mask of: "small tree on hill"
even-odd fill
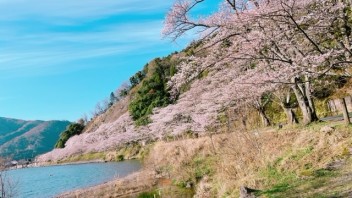
[[[118,100],[119,99],[115,96],[114,92],[111,92],[110,96],[110,100],[108,106],[109,107],[110,107],[115,104]]]
[[[119,100],[127,96],[129,91],[130,91],[131,87],[130,83],[126,82],[125,82],[121,84],[116,90],[114,94],[115,94],[115,98],[116,96],[118,101]]]
[[[66,130],[60,134],[60,137],[58,141],[55,145],[55,148],[64,148],[67,141],[72,137],[76,135],[77,135],[81,134],[85,126],[80,123],[71,123]]]

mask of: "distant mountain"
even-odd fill
[[[56,142],[59,138],[60,133],[63,132],[70,123],[69,121],[41,121],[37,120],[33,121],[27,121],[0,117],[0,156],[3,157],[15,159],[26,159],[33,158],[38,155],[49,151],[53,149]]]

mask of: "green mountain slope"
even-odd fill
[[[66,129],[70,122],[66,121],[27,121],[0,117],[0,156],[2,157],[16,159],[25,159],[32,158],[38,155],[49,151],[53,149],[56,142],[59,138],[60,133]]]

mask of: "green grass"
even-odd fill
[[[265,178],[267,185],[276,185],[288,183],[296,178],[296,175],[293,173],[279,170],[278,168],[270,165],[265,169],[261,171],[261,175],[264,179]]]
[[[138,195],[138,198],[161,198],[161,197],[158,191],[157,190],[153,190],[148,192],[143,192]]]
[[[174,186],[165,186],[167,187],[163,187],[146,192],[143,192],[138,195],[138,198],[160,198],[164,197],[173,198],[181,198],[179,197],[186,198],[192,198],[194,195],[194,193],[192,189],[178,188],[180,187]]]
[[[186,163],[184,163],[182,176],[175,178],[172,179],[172,186],[177,187],[181,194],[183,194],[181,193],[188,195],[185,197],[193,197],[190,195],[194,194],[195,188],[198,183],[206,176],[207,176],[211,177],[214,173],[214,169],[215,159],[212,155],[212,157],[208,156],[196,155],[192,160]],[[167,173],[173,172],[172,167],[172,165],[170,165],[162,168],[164,169],[160,171],[162,172]],[[183,197],[185,196],[181,196],[179,197]]]
[[[285,197],[328,197],[331,195],[323,194],[326,192],[319,190],[322,188],[327,186],[331,181],[333,179],[340,175],[335,171],[331,171],[324,169],[322,169],[307,171],[306,176],[307,177],[301,178],[294,174],[290,173],[281,172],[275,169],[276,168],[269,167],[266,173],[266,179],[272,182],[270,187],[257,193],[257,196],[264,197],[274,198]]]
[[[310,146],[309,147],[297,150],[295,153],[290,156],[290,160],[291,159],[295,161],[299,161],[300,160],[311,153],[312,153],[313,149],[313,148],[314,147]]]
[[[201,180],[205,175],[211,175],[213,171],[213,169],[211,167],[211,160],[207,158],[201,157],[197,157],[193,160],[194,174],[194,178],[195,178],[197,182]]]
[[[116,161],[119,161],[131,159],[137,159],[142,160],[149,154],[150,150],[153,146],[153,143],[150,143],[144,146],[141,145],[137,143],[133,143],[120,148],[116,151]]]
[[[103,160],[105,158],[106,154],[105,152],[93,152],[89,153],[77,155],[72,156],[63,160],[57,163],[68,163],[73,162],[86,161],[99,160]]]
[[[267,188],[260,191],[255,195],[262,197],[276,198],[283,197],[331,197],[331,193],[336,191],[331,191],[327,194],[324,189],[328,186],[332,184],[334,179],[342,175],[340,170],[335,171],[324,169],[314,169],[313,164],[305,164],[301,171],[296,169],[296,172],[292,172],[288,171],[281,167],[283,162],[290,163],[297,163],[306,157],[308,157],[312,153],[314,148],[312,146],[308,146],[308,147],[296,150],[297,151],[288,151],[282,156],[273,161],[273,163],[260,171],[260,175],[265,184]]]
[[[133,144],[126,145],[116,150],[116,153],[115,158],[111,159],[113,161],[120,161],[132,159],[136,159],[143,160],[145,156],[147,156],[151,149],[153,145],[152,143],[148,144],[145,146],[143,146],[137,143]],[[58,163],[62,164],[63,163],[69,163],[82,161],[103,160],[107,160],[107,154],[110,152],[92,152],[88,153],[76,155],[71,156],[60,161]]]
[[[291,186],[287,183],[282,183],[280,184],[274,185],[272,188],[258,193],[257,195],[275,195],[275,194],[284,192],[291,188]]]

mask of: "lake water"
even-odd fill
[[[12,170],[6,172],[8,178],[11,178],[11,181],[15,183],[16,198],[49,198],[59,194],[81,188],[89,187],[109,181],[119,177],[123,177],[140,169],[142,165],[137,161],[132,160],[130,161],[126,161],[115,163],[94,163],[70,165],[55,166],[31,168]]]

